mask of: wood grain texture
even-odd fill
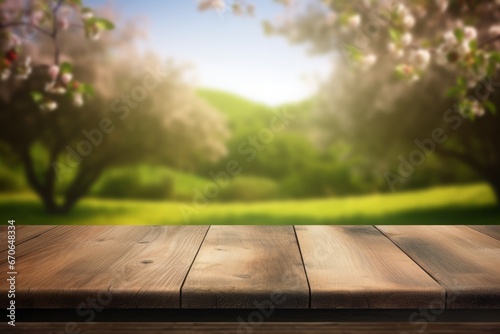
[[[70,308],[85,307],[99,309],[103,306],[117,308],[180,308],[180,287],[209,227],[207,226],[60,226],[45,233],[43,237],[31,239],[17,247],[17,290],[16,299],[17,307],[32,308]],[[2,252],[0,260],[0,268],[5,268],[6,253]],[[5,296],[5,288],[2,284],[1,295]],[[2,281],[6,272],[2,269]],[[2,306],[7,301],[2,298]]]
[[[85,334],[102,334],[117,333],[126,334],[133,333],[158,334],[162,333],[177,334],[240,334],[244,333],[261,334],[370,334],[392,334],[415,333],[444,334],[500,334],[500,323],[412,323],[408,322],[394,323],[299,323],[295,322],[289,323],[168,323],[48,323],[18,323],[14,329],[3,322],[0,326],[1,332],[5,334],[23,333],[27,334],[68,333],[78,333],[78,329]]]
[[[445,293],[444,289],[380,232],[372,226],[296,226],[297,236],[302,253],[311,291],[311,308],[401,308],[444,308]]]
[[[377,226],[385,234],[442,285],[447,289],[447,308],[500,308],[500,241],[465,226]]]
[[[273,305],[274,308],[307,308],[309,304],[309,290],[303,266],[294,231],[292,226],[211,226],[206,238],[182,288],[182,308],[258,308],[257,304]]]
[[[482,233],[492,237],[498,240],[500,240],[500,225],[469,225],[468,227],[478,231]]]
[[[15,225],[16,237],[15,245],[18,245],[26,241],[39,236],[48,231],[57,227],[55,226],[47,226],[25,225]],[[7,238],[7,226],[3,224],[0,228],[0,253],[8,249]]]

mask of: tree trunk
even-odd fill
[[[41,198],[44,205],[44,207],[48,214],[49,213],[58,213],[59,211],[59,209],[54,197],[54,194],[49,192],[48,192],[41,194]]]
[[[105,162],[95,166],[81,165],[79,173],[67,190],[63,204],[58,204],[56,200],[55,187],[56,178],[54,170],[50,164],[47,168],[43,182],[35,171],[35,166],[28,147],[24,147],[20,152],[27,180],[30,186],[36,193],[42,201],[44,207],[47,213],[54,214],[67,214],[74,206],[89,190],[92,185],[100,175],[105,166]],[[55,146],[50,157],[51,161],[56,161],[59,150]]]
[[[104,165],[94,166],[94,168],[84,167],[86,166],[81,165],[80,168],[86,168],[81,170],[77,177],[73,180],[73,184],[68,188],[65,198],[64,204],[60,208],[61,213],[68,213],[81,198],[86,194],[87,194],[91,187],[94,183],[99,177],[103,169]]]
[[[21,158],[28,183],[31,187],[41,199],[45,209],[49,213],[59,213],[60,211],[55,199],[54,189],[54,185],[55,179],[49,174],[53,173],[51,166],[46,175],[46,182],[42,183],[35,170],[34,162],[31,156],[30,152],[29,147],[24,147],[20,153]]]
[[[500,164],[498,161],[489,163],[488,165],[479,162],[471,156],[463,153],[450,150],[440,147],[436,148],[436,152],[442,156],[442,157],[455,159],[467,165],[477,172],[479,176],[481,176],[491,186],[493,191],[496,198],[496,204],[499,209],[500,207]],[[500,157],[500,151],[496,154]]]

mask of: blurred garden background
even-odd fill
[[[83,1],[6,1],[1,1],[4,58],[0,100],[0,215],[3,224],[14,218],[17,224],[450,224],[500,224],[500,131],[497,63],[500,59],[494,27],[500,13],[495,0],[479,4],[449,0],[443,10],[441,1],[418,1],[402,8],[392,2],[371,1],[379,6],[371,8],[363,1],[261,1]],[[451,31],[456,41],[447,42],[447,32]],[[416,43],[435,48],[428,53]],[[437,58],[444,52],[444,66]],[[469,76],[468,65],[476,75]]]

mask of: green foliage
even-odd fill
[[[198,95],[226,116],[228,124],[231,130],[231,137],[227,144],[229,154],[223,159],[217,163],[203,166],[199,172],[200,175],[206,175],[211,171],[224,170],[227,163],[233,160],[237,161],[242,168],[245,176],[256,176],[278,180],[285,178],[304,168],[317,158],[317,150],[308,138],[308,133],[311,129],[310,124],[312,105],[307,102],[301,104],[274,108],[259,104],[231,94],[213,90],[205,89],[198,91]],[[251,138],[258,138],[263,129],[269,129],[270,123],[278,110],[285,110],[294,117],[282,131],[275,131],[272,138],[269,142],[258,140],[257,148],[250,143]]]
[[[60,67],[60,72],[64,74],[65,73],[72,73],[73,71],[73,65],[68,62],[63,62]]]
[[[273,114],[271,109],[227,93],[211,90],[200,90],[198,94],[223,113],[231,126],[232,136],[228,143],[228,155],[218,163],[206,165],[197,172],[205,178],[210,172],[224,171],[228,161],[237,160],[242,168],[242,176],[249,177],[255,176],[273,180],[279,184],[279,189],[274,198],[315,198],[390,191],[383,176],[387,168],[393,169],[398,167],[397,155],[415,150],[415,145],[412,141],[409,146],[394,146],[394,152],[388,155],[395,160],[389,160],[390,165],[383,164],[385,158],[381,153],[390,153],[381,137],[393,134],[394,124],[389,132],[384,124],[382,133],[376,133],[378,124],[371,122],[364,127],[360,126],[361,133],[357,140],[374,154],[367,154],[357,146],[358,142],[348,139],[335,141],[323,151],[314,145],[309,138],[314,126],[312,122],[312,112],[315,107],[315,103],[307,102],[286,107],[293,115],[297,116],[285,131],[275,134],[274,139],[260,151],[256,151],[255,158],[247,162],[248,155],[242,155],[237,148],[243,143],[247,143],[250,136],[255,136],[262,128],[266,127],[268,121]],[[477,175],[463,164],[440,159],[435,155],[431,155],[404,184],[399,185],[399,189],[416,189],[441,184],[473,182],[478,180]],[[359,112],[363,112],[368,108],[364,103],[368,96],[363,99],[357,99],[363,106]],[[329,131],[341,133],[342,130],[337,123],[334,128],[329,127]],[[378,122],[389,122],[390,119],[379,118]],[[414,139],[418,134],[406,134]],[[465,82],[458,80],[458,85],[462,86]],[[223,200],[230,200],[226,193]],[[436,123],[431,123],[430,132]],[[387,141],[392,144],[396,142]]]
[[[276,198],[278,194],[278,183],[270,179],[255,177],[235,177],[227,187],[222,189],[219,198],[223,201],[229,201],[248,202],[268,200]]]
[[[34,102],[38,104],[42,102],[44,99],[44,95],[41,93],[37,91],[33,91],[32,93],[31,91],[31,96]]]
[[[21,175],[0,165],[0,192],[7,192],[23,190],[26,186]]]
[[[110,21],[106,19],[102,18],[92,18],[86,21],[88,22],[95,25],[98,29],[105,30],[111,30],[115,28],[114,24]]]
[[[115,198],[122,199],[126,198],[147,199],[153,199],[157,200],[170,198],[173,190],[173,179],[166,173],[162,173],[150,167],[142,166],[144,167],[129,169],[121,169],[111,170],[104,176],[100,182],[95,185],[95,189],[91,192],[94,196],[106,198]]]
[[[464,40],[465,34],[463,29],[461,28],[457,28],[454,30],[454,34],[457,39],[458,42],[460,43]]]

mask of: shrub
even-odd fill
[[[140,167],[138,168],[129,168],[113,170],[104,175],[93,190],[92,194],[97,197],[122,199],[126,198],[135,199],[166,199],[170,197],[172,193],[174,184],[172,179],[164,170],[150,167]]]
[[[267,200],[277,198],[279,186],[276,182],[270,179],[257,177],[235,177],[227,187],[222,189],[218,199],[225,201],[240,201],[245,202]]]

